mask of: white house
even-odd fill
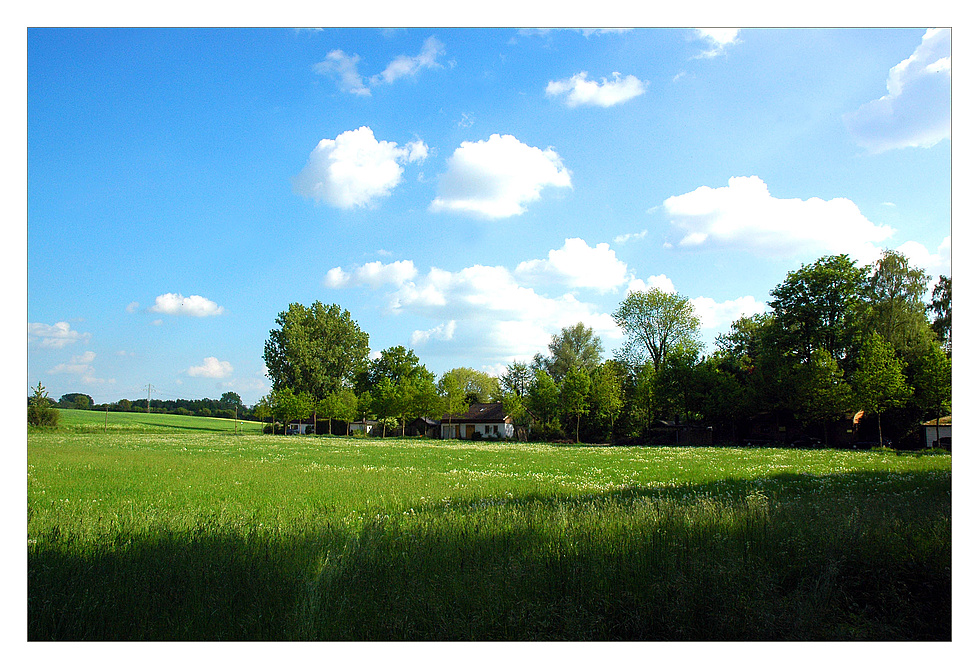
[[[476,403],[471,405],[465,414],[444,415],[441,422],[441,435],[443,439],[472,439],[477,432],[484,438],[490,439],[501,438],[514,438],[514,425],[511,417],[505,414],[502,402],[496,403]]]

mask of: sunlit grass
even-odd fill
[[[621,448],[213,434],[80,434],[51,432],[29,435],[28,475],[29,638],[114,639],[736,639],[947,638],[950,634],[951,458],[947,455],[912,456],[886,452],[720,448]]]
[[[127,412],[102,412],[89,410],[59,409],[59,422],[57,430],[31,428],[33,432],[42,432],[63,431],[86,433],[98,433],[173,432],[200,431],[206,433],[235,433],[237,423],[234,419],[179,415],[175,414]],[[238,433],[259,435],[262,431],[262,424],[258,422],[237,420]]]

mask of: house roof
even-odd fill
[[[951,414],[947,416],[941,417],[939,419],[939,426],[951,426],[952,422]],[[922,421],[921,426],[930,426],[934,427],[935,423],[935,419]]]
[[[468,411],[464,414],[448,414],[444,415],[442,420],[462,423],[469,422],[489,423],[498,422],[504,422],[508,416],[505,414],[502,401],[494,403],[475,403],[470,406]]]

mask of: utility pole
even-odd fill
[[[147,384],[147,413],[149,414],[151,411],[151,392],[152,388],[151,384]]]

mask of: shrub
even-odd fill
[[[28,408],[28,425],[35,426],[56,427],[58,422],[59,416],[58,410],[51,406],[52,403],[40,381],[37,388],[33,388],[34,394],[31,398]]]

